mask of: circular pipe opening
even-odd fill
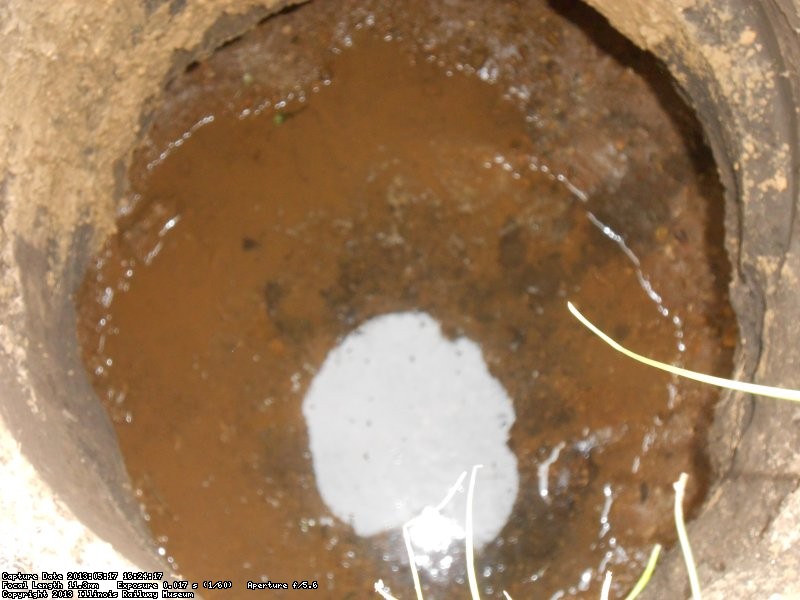
[[[179,47],[191,49],[177,60],[182,65],[262,17],[261,8],[245,14],[221,3],[207,12],[171,5],[147,4],[138,14],[114,16],[87,13],[84,24],[104,23],[94,29],[96,46],[114,60],[96,70],[61,71],[50,64],[55,51],[29,41],[19,47],[44,49],[28,67],[14,54],[12,66],[31,87],[9,102],[2,116],[14,142],[5,153],[2,185],[8,266],[2,275],[6,295],[4,341],[4,420],[30,462],[82,521],[141,565],[151,564],[153,554],[126,488],[125,474],[114,448],[113,434],[82,376],[71,332],[75,324],[70,299],[90,254],[111,224],[110,198],[116,173],[118,198],[124,194],[124,162],[117,162],[132,146],[135,119],[151,95],[171,59],[157,41],[166,31],[174,34]],[[794,79],[782,69],[790,63],[796,39],[775,16],[774,4],[764,3],[759,11],[733,11],[735,28],[713,9],[641,8],[634,2],[626,14],[607,12],[617,27],[664,59],[692,101],[707,132],[729,195],[726,228],[734,273],[733,298],[743,341],[736,358],[737,375],[797,387],[791,368],[796,307],[790,285],[796,270],[791,234],[794,228],[794,113],[790,108]],[[695,526],[705,561],[714,568],[722,563],[713,548],[721,535],[731,535],[720,523],[769,524],[795,481],[790,451],[796,444],[793,408],[730,397],[719,406],[712,436],[712,461],[721,476],[714,499]],[[40,68],[41,84],[57,90],[56,81],[75,81],[79,85],[62,87],[61,119],[45,118],[51,106],[28,101],[37,94],[33,66]],[[733,564],[746,565],[746,540],[733,542]],[[755,494],[762,500],[757,510],[745,511],[736,498]],[[32,9],[20,7],[11,15],[16,23],[32,20]],[[56,48],[69,57],[86,57],[66,40]],[[51,153],[50,135],[71,140],[58,146],[60,156]],[[213,22],[226,7],[242,15]],[[31,160],[48,167],[30,172],[21,168]],[[69,198],[65,205],[52,204],[59,191]],[[108,110],[79,112],[93,103]],[[57,23],[64,15],[54,14],[42,24]],[[86,488],[101,490],[87,498]],[[773,444],[762,443],[767,431]],[[203,41],[196,31],[208,31]],[[47,422],[47,437],[40,433]]]

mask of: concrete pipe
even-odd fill
[[[0,284],[0,476],[2,483],[0,571],[117,567],[170,570],[157,552],[131,491],[110,422],[86,379],[75,339],[76,316],[72,296],[91,257],[114,227],[116,205],[124,195],[128,161],[166,79],[287,4],[275,1],[225,0],[162,0],[49,3],[9,0],[0,8],[2,79],[0,90],[0,214],[2,218]],[[726,244],[733,270],[731,296],[740,330],[734,377],[793,388],[800,387],[800,224],[798,220],[798,87],[800,83],[800,4],[789,0],[679,0],[588,0],[619,31],[666,64],[702,123],[726,190]],[[755,597],[800,590],[800,410],[792,404],[727,393],[718,405],[709,446],[716,479],[699,516],[689,529],[708,598]],[[676,597],[687,588],[680,556],[674,551],[658,572],[647,593],[654,598]]]

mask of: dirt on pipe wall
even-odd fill
[[[148,123],[148,116],[169,77],[286,4],[274,2],[150,0],[101,4],[76,2],[50,3],[9,0],[0,10],[0,136],[0,212],[2,216],[0,290],[0,458],[4,488],[1,529],[12,553],[1,557],[2,569],[39,570],[56,566],[97,568],[126,561],[146,569],[158,565],[158,557],[131,492],[108,418],[87,383],[75,341],[72,296],[87,262],[110,231],[125,191],[128,156]],[[589,1],[632,41],[664,60],[702,121],[727,191],[726,241],[733,268],[732,299],[741,330],[735,377],[775,385],[800,388],[800,225],[797,218],[797,94],[800,81],[800,8],[791,1],[611,1]],[[800,412],[796,406],[731,394],[720,402],[711,441],[712,460],[720,478],[690,531],[707,597],[755,597],[800,589],[800,558],[791,552],[800,539]],[[663,563],[649,592],[651,597],[676,597],[685,588],[685,574],[677,553]],[[47,533],[32,535],[24,519]],[[118,554],[110,556],[104,543],[111,543]]]
[[[759,3],[682,1],[673,3],[591,1],[620,31],[664,61],[697,112],[715,156],[726,191],[726,245],[734,268],[730,297],[738,318],[741,335],[734,377],[797,388],[800,384],[799,317],[800,313],[800,224],[797,219],[798,107],[800,6],[794,1],[767,0]],[[712,597],[754,597],[800,589],[800,559],[790,551],[800,539],[796,520],[800,512],[800,416],[796,406],[729,393],[718,406],[709,449],[720,479],[690,530],[703,581],[713,582],[707,590]],[[649,597],[663,597],[665,589],[677,587],[685,572],[679,556],[674,552],[666,569],[663,564]]]
[[[156,553],[131,492],[109,420],[86,380],[75,341],[72,296],[88,261],[114,226],[118,203],[125,194],[127,159],[147,124],[149,111],[170,75],[286,4],[224,1],[194,2],[145,2],[82,3],[7,2],[0,10],[2,89],[0,167],[0,205],[2,209],[2,272],[0,276],[0,324],[4,489],[16,491],[3,499],[10,509],[28,511],[33,524],[53,533],[32,537],[27,528],[9,524],[12,543],[3,547],[19,552],[17,568],[43,569],[54,560],[40,562],[40,557],[56,556],[65,568],[73,561],[92,568],[85,546],[100,553],[91,535],[76,537],[77,522],[112,544],[119,553],[144,567],[156,563]],[[30,497],[43,500],[40,507],[29,510]],[[51,505],[50,496],[58,497],[64,505]]]

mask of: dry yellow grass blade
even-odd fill
[[[473,511],[474,493],[477,471],[483,465],[474,465],[471,471],[466,503],[466,533],[465,540],[466,562],[468,579],[472,600],[480,600],[480,597],[475,570],[474,563],[473,526]]]
[[[483,465],[473,465],[467,494],[465,538],[467,565],[467,572],[472,600],[480,600],[474,564],[473,529],[473,515],[474,491],[477,472]],[[416,559],[411,539],[410,528],[421,516],[417,516],[406,522],[402,527],[402,531],[417,600],[424,600],[419,575],[416,564]],[[460,488],[463,481],[467,474],[466,470],[459,477],[454,485],[450,489],[445,497],[433,510],[438,513],[449,503]],[[381,579],[374,583],[374,591],[385,600],[399,600],[394,597]],[[506,597],[510,599],[506,593]]]
[[[656,544],[651,552],[648,562],[644,571],[634,587],[624,600],[634,600],[645,588],[649,582],[655,569],[662,547],[660,544]]]
[[[379,579],[374,585],[374,591],[380,595],[384,600],[399,600],[393,596],[385,585],[383,581]]]
[[[653,573],[662,548],[661,544],[656,544],[652,550],[645,569],[634,587],[625,598],[625,600],[634,600],[645,588],[649,582]],[[606,571],[600,598],[602,600],[609,600],[611,583],[612,583],[612,571]]]
[[[675,492],[675,502],[674,511],[676,527],[689,578],[692,595],[693,600],[701,600],[701,594],[699,582],[694,560],[684,522],[683,511],[683,501],[686,483],[689,476],[685,473],[681,473],[680,477],[673,485]]]
[[[720,377],[712,376],[663,363],[638,354],[624,347],[602,331],[585,317],[571,302],[567,302],[567,306],[570,311],[580,322],[601,339],[613,348],[626,356],[646,365],[686,378],[720,387],[752,394],[796,402],[800,402],[800,390],[789,389],[736,381]]]
[[[609,597],[612,580],[612,571],[607,571],[604,578],[604,581],[602,586],[600,600],[609,600]]]

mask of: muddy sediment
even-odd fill
[[[82,340],[96,388],[115,422],[127,463],[157,539],[188,578],[313,579],[336,593],[363,590],[367,572],[401,590],[408,580],[399,532],[359,540],[346,524],[331,518],[315,489],[300,403],[309,380],[337,341],[372,316],[421,309],[440,321],[447,335],[478,341],[491,371],[514,399],[517,420],[508,443],[519,461],[521,491],[509,524],[478,558],[485,591],[507,589],[512,596],[567,591],[597,595],[601,564],[614,564],[618,586],[630,585],[653,541],[671,542],[671,483],[681,470],[693,473],[695,503],[708,476],[702,444],[715,394],[691,384],[675,382],[611,355],[567,317],[564,300],[571,299],[623,342],[664,359],[724,374],[735,335],[726,301],[718,184],[687,110],[661,108],[670,86],[658,83],[658,66],[608,31],[610,56],[595,48],[580,27],[542,7],[384,9],[367,4],[314,4],[275,17],[174,80],[131,174],[133,189],[118,233],[102,252],[82,291]],[[462,565],[426,581],[434,595],[464,582]],[[554,500],[543,500],[538,468],[561,447],[552,469]]]

